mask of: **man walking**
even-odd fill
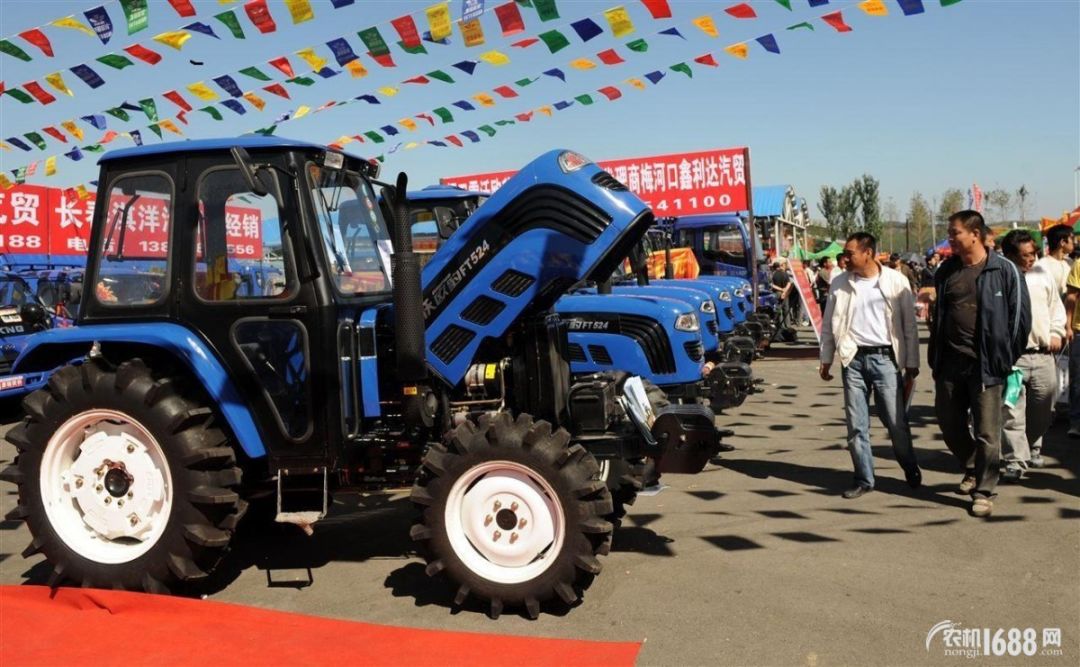
[[[992,514],[1000,466],[1003,396],[1003,386],[1015,363],[1025,349],[1031,326],[1031,309],[1027,290],[1016,266],[985,246],[986,226],[980,213],[966,209],[949,217],[948,238],[954,255],[943,262],[935,275],[937,298],[928,354],[935,381],[935,409],[944,440],[966,471],[957,491],[973,495],[972,514],[981,518]],[[969,413],[973,420],[974,439],[969,426]]]
[[[822,327],[819,374],[825,382],[833,379],[830,371],[835,355],[841,360],[849,450],[854,467],[854,485],[843,493],[843,498],[857,498],[874,489],[874,467],[869,435],[869,398],[872,391],[883,424],[888,431],[896,457],[910,486],[917,489],[921,484],[921,475],[915,455],[906,411],[905,390],[919,373],[919,349],[913,297],[908,280],[898,272],[876,262],[876,238],[867,232],[857,232],[849,237],[845,247],[848,271],[837,277],[831,287]]]
[[[1002,445],[1002,456],[1004,463],[1001,480],[1005,482],[1019,482],[1029,465],[1036,467],[1035,461],[1041,462],[1041,439],[1050,426],[1057,383],[1055,356],[1062,348],[1066,325],[1065,309],[1058,290],[1057,279],[1043,266],[1036,262],[1036,249],[1034,240],[1028,231],[1014,230],[1005,236],[1001,244],[1002,252],[1023,274],[1030,299],[1031,309],[1031,330],[1024,352],[1015,365],[1023,374],[1023,381],[1019,395],[1014,406],[1004,405],[1004,425]]]

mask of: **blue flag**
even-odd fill
[[[73,161],[78,161],[82,160],[84,156],[81,150],[77,145],[72,150],[63,154],[67,157]],[[137,131],[131,133],[136,136]]]
[[[665,73],[661,71],[654,71],[644,75],[649,81],[655,85],[659,83],[664,77]]]
[[[772,34],[767,34],[755,39],[763,48],[772,53],[779,54],[780,50],[776,40]]]
[[[429,143],[427,144],[434,145],[440,147],[446,148],[447,144],[441,141],[436,141],[430,140],[426,142]]]
[[[367,94],[355,97],[354,99],[363,101],[367,102],[371,104],[381,104],[381,103],[376,96]]]
[[[460,100],[453,103],[453,105],[463,110],[468,111],[474,111],[475,107],[467,101],[463,100]]]
[[[461,21],[463,22],[467,22],[482,16],[485,10],[484,5],[484,0],[462,0]]]
[[[472,143],[476,143],[480,142],[480,139],[476,132],[470,130],[466,130],[461,132],[461,134],[469,139]]]
[[[353,4],[355,0],[330,0],[332,5],[336,9]]]
[[[214,32],[212,28],[208,24],[200,22],[193,22],[193,23],[186,25],[183,29],[189,30],[207,35],[216,39],[220,39]]]
[[[809,0],[809,7],[815,7],[822,6],[828,4],[829,0]]]
[[[685,38],[677,28],[673,27],[668,29],[660,31],[659,34],[674,36],[680,37],[685,40]]]
[[[107,44],[111,39],[113,32],[113,25],[107,12],[103,6],[101,6],[85,11],[84,14],[103,44]]]
[[[228,100],[223,100],[220,104],[233,111],[239,115],[244,115],[246,112],[246,110],[240,102],[234,99],[226,99]]]
[[[475,61],[466,60],[453,64],[453,68],[454,67],[470,75],[474,74],[474,71],[477,66],[477,62]]]
[[[93,115],[82,116],[81,119],[99,130],[106,130],[107,128],[105,117],[101,114],[91,114]]]
[[[559,111],[567,109],[575,103],[572,101],[559,101],[553,105],[555,109]]]
[[[561,69],[555,68],[543,72],[543,74],[557,78],[564,82],[566,81],[564,72]]]
[[[10,137],[6,139],[8,143],[28,152],[32,151],[31,147],[20,139],[16,137]]]
[[[142,146],[143,144],[141,134],[139,130],[134,130],[129,133],[134,143],[138,146]]]
[[[343,38],[338,38],[325,43],[334,55],[339,66],[344,66],[350,62],[358,59],[350,44]]]
[[[241,97],[243,94],[233,78],[227,75],[224,75],[211,79],[232,97]]]
[[[340,73],[338,70],[334,70],[328,66],[321,69],[316,73],[322,78],[327,79],[337,75]]]
[[[925,10],[921,0],[897,0],[905,16],[909,16],[924,13]]]
[[[603,33],[602,29],[596,22],[589,18],[585,18],[571,23],[571,26],[582,40],[583,42],[587,42],[599,35]]]
[[[95,71],[85,64],[80,64],[70,68],[70,71],[80,78],[88,86],[95,89],[103,85],[104,81]]]

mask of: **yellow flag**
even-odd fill
[[[51,74],[46,75],[45,80],[54,88],[60,92],[73,97],[73,92],[67,87],[60,72],[56,72]]]
[[[482,45],[485,41],[482,27],[479,18],[466,22],[458,22],[459,28],[462,34],[464,41],[466,47],[470,47]]]
[[[341,146],[346,145],[354,141],[353,137],[347,135],[343,135],[337,139],[333,142]]]
[[[87,188],[82,184],[75,186],[75,188],[78,194],[79,200],[85,200],[89,198],[90,194]]]
[[[570,62],[569,64],[572,68],[580,70],[587,70],[592,69],[596,67],[595,63],[587,58],[579,58]]]
[[[4,174],[0,173],[0,188],[6,190],[12,188],[14,185]]]
[[[692,23],[704,32],[707,36],[714,38],[718,37],[718,31],[712,17],[708,15],[704,15],[692,20]]]
[[[170,132],[178,135],[182,135],[181,131],[175,123],[171,119],[167,119],[160,121],[159,126]]]
[[[740,59],[746,59],[748,56],[748,48],[746,43],[739,43],[725,47],[725,51],[731,55]]]
[[[327,60],[318,56],[312,47],[308,47],[295,52],[300,57],[311,66],[312,70],[317,72],[323,69],[327,64]]]
[[[45,176],[51,176],[55,175],[56,171],[56,156],[49,156],[45,161]]]
[[[219,0],[219,4],[222,5],[226,5],[233,4],[237,1],[235,0]]]
[[[417,125],[415,121],[409,118],[404,118],[398,121],[400,124],[410,131],[416,131]]]
[[[346,68],[349,72],[352,78],[361,78],[369,74],[365,67],[361,64],[359,60],[354,60],[346,63]]]
[[[620,6],[605,11],[604,15],[610,26],[615,37],[621,37],[633,33],[635,29],[629,15],[624,6]]]
[[[416,142],[409,142],[403,147],[407,150],[410,150],[415,148],[419,146],[420,144]]]
[[[74,29],[79,31],[89,36],[94,37],[95,33],[90,27],[78,20],[73,15],[67,17],[55,20],[51,22],[51,25],[58,27]]]
[[[246,100],[254,106],[258,111],[262,111],[265,106],[265,101],[253,92],[246,92],[243,96]]]
[[[858,7],[867,14],[873,16],[888,16],[888,9],[882,0],[865,0],[857,5]]]
[[[72,120],[61,122],[61,126],[77,139],[77,140],[82,141],[84,137],[84,131]]]
[[[218,95],[204,83],[200,81],[196,83],[188,85],[187,89],[200,99],[206,101],[213,101],[218,99]]]
[[[295,120],[301,118],[309,113],[310,107],[305,105],[301,105],[295,112],[292,116],[291,119]]]
[[[10,151],[12,149],[9,145],[2,141],[0,141],[0,150]]]
[[[184,30],[165,32],[155,36],[154,40],[171,47],[177,50],[181,50],[184,44],[191,38],[191,34]]]
[[[496,50],[492,50],[479,55],[479,59],[494,66],[502,66],[507,64],[511,61],[506,55]]]
[[[646,86],[644,82],[637,78],[631,78],[626,80],[628,84],[639,90],[645,90]]]
[[[485,107],[491,107],[495,106],[495,102],[493,98],[489,95],[485,93],[481,93],[473,96],[473,99]]]
[[[291,15],[293,23],[297,24],[308,21],[314,18],[313,10],[308,0],[285,0],[285,3]]]
[[[542,106],[535,111],[542,113],[550,117],[553,115],[553,110],[551,106]]]
[[[392,87],[388,86],[384,86],[377,89],[377,93],[378,92],[388,97],[393,97],[399,92],[397,88]]]
[[[441,40],[451,35],[452,29],[449,3],[444,2],[431,6],[425,10],[429,25],[432,40],[437,41]]]

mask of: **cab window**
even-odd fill
[[[166,297],[169,262],[168,250],[173,209],[173,191],[171,181],[163,174],[148,173],[127,175],[113,181],[106,194],[105,225],[94,291],[97,300],[105,306],[142,306],[157,303]]]

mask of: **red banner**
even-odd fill
[[[795,259],[788,259],[790,272],[794,278],[803,307],[811,322],[816,336],[820,345],[823,318],[823,314],[814,296],[810,280],[802,261]]]
[[[596,163],[644,200],[660,217],[722,212],[735,212],[747,210],[749,201],[748,184],[749,169],[748,150],[744,148],[730,148],[697,152],[603,161]],[[442,178],[439,182],[470,190],[493,192],[517,172],[503,171]]]

